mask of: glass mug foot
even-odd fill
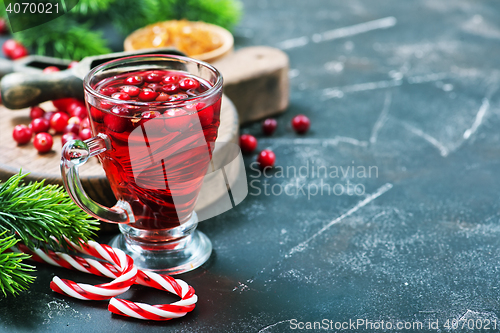
[[[195,212],[191,219],[184,224],[176,228],[169,230],[169,234],[182,234],[181,238],[175,238],[169,241],[152,244],[149,242],[141,242],[140,237],[148,237],[148,231],[140,230],[125,224],[119,225],[121,234],[113,238],[109,245],[122,250],[134,259],[134,263],[138,268],[172,275],[184,273],[195,269],[205,263],[210,257],[212,250],[212,244],[208,237],[203,233],[195,229],[197,225],[197,218]]]

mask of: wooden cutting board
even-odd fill
[[[18,146],[12,137],[12,131],[15,125],[22,124],[30,124],[29,109],[11,111],[0,105],[0,141],[2,145],[0,152],[0,180],[4,181],[13,175],[18,173],[21,168],[24,173],[30,172],[25,179],[29,181],[40,181],[45,179],[46,184],[62,184],[59,165],[61,157],[61,135],[54,136],[54,142],[52,151],[42,155],[38,154],[32,143],[22,146]],[[110,188],[104,172],[96,158],[92,158],[89,162],[80,168],[82,183],[89,196],[100,203],[111,207],[116,201]],[[225,95],[222,100],[221,113],[221,120],[217,142],[231,142],[237,144],[239,127],[238,116],[234,104]],[[197,203],[196,209],[200,210],[219,199],[216,195],[211,197],[205,197]],[[47,112],[55,109],[50,101],[41,105]],[[213,152],[223,159],[224,151],[217,150]]]

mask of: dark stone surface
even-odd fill
[[[442,333],[447,320],[470,320],[500,326],[499,251],[500,137],[499,62],[500,46],[500,5],[497,1],[431,0],[405,1],[245,0],[245,17],[236,31],[237,46],[256,45],[284,46],[293,44],[302,46],[286,49],[291,61],[291,104],[288,111],[278,118],[279,128],[272,137],[262,137],[259,123],[241,129],[259,137],[259,149],[270,148],[277,153],[277,167],[268,179],[251,168],[255,156],[246,157],[248,181],[255,181],[248,197],[238,207],[199,226],[211,239],[215,249],[210,261],[198,270],[180,276],[197,290],[199,301],[196,309],[184,318],[164,323],[144,322],[111,315],[106,309],[106,302],[84,302],[53,294],[48,287],[53,275],[93,283],[105,280],[38,264],[37,279],[29,291],[17,297],[0,298],[0,330],[6,332],[58,331],[151,332],[292,332],[290,320],[343,322],[360,319],[390,323],[421,321],[426,332],[430,321],[437,322]],[[175,299],[167,294],[136,286],[123,296],[140,302],[161,303]],[[290,119],[299,112],[309,116],[313,126],[307,134],[299,137],[290,129]],[[364,194],[328,195],[325,187],[348,182],[364,187]],[[321,42],[313,35],[359,24],[351,28],[333,31],[336,38]],[[324,191],[308,198],[307,191],[323,186]],[[317,177],[318,167],[327,167],[328,177]],[[290,194],[266,195],[265,190],[279,192],[286,187]],[[343,175],[339,168],[356,167],[356,172]],[[371,178],[357,172],[372,167]],[[293,175],[292,169],[302,167],[302,177]],[[279,166],[291,172],[281,177]],[[357,331],[376,331],[361,326]],[[339,178],[334,178],[335,167],[339,169]]]

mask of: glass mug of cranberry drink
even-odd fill
[[[205,63],[187,57],[164,55],[142,55],[115,60],[101,65],[88,72],[84,80],[85,100],[94,137],[86,141],[72,140],[63,147],[61,165],[63,182],[72,199],[89,214],[105,222],[119,223],[121,234],[112,241],[111,245],[120,248],[132,257],[138,267],[173,274],[189,271],[201,265],[209,258],[212,248],[210,240],[202,233],[196,230],[197,219],[194,207],[206,173],[210,163],[220,121],[220,111],[222,91],[222,77],[216,69]],[[98,156],[117,201],[116,205],[110,208],[100,205],[87,196],[82,187],[79,176],[79,169],[91,156]]]

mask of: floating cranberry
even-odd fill
[[[276,129],[278,124],[276,120],[272,118],[267,118],[269,119],[265,119],[262,124],[262,129],[264,134],[269,136],[273,134],[274,133]]]
[[[154,123],[148,123],[147,127],[147,135],[154,135],[158,134],[164,129],[164,125],[163,122],[159,121],[155,121]],[[161,113],[157,111],[146,111],[141,113],[141,120],[138,125],[144,126],[145,123],[150,121],[151,119],[160,117]]]
[[[61,142],[63,146],[69,141],[78,139],[79,138],[78,135],[72,132],[68,132],[64,134],[63,134],[61,138]]]
[[[31,141],[32,134],[32,130],[27,126],[23,124],[19,125],[17,125],[14,127],[12,135],[14,140],[20,145],[22,145],[26,144]]]
[[[100,107],[105,110],[109,110],[114,104],[111,103],[103,100],[103,101],[100,102]]]
[[[258,154],[257,161],[262,169],[269,167],[273,167],[275,162],[276,157],[273,151],[269,150],[270,149],[266,149],[262,151]]]
[[[94,121],[98,122],[102,122],[104,118],[105,113],[104,113],[98,109],[92,106],[90,109],[90,115],[93,120]]]
[[[114,87],[107,87],[100,89],[99,92],[104,95],[109,96],[110,96],[115,93],[118,92],[118,89]]]
[[[240,147],[243,153],[247,154],[251,153],[257,148],[257,144],[258,144],[257,140],[253,135],[247,134],[243,134],[242,136],[241,134],[239,141]]]
[[[310,122],[309,118],[304,115],[301,114],[294,117],[291,122],[293,128],[297,133],[302,134],[306,133],[310,127]]]
[[[170,94],[174,94],[180,91],[180,87],[175,83],[167,83],[161,87],[160,90],[163,92]]]
[[[130,100],[130,96],[126,93],[122,92],[118,92],[113,94],[112,95],[111,97],[116,99],[125,100]]]
[[[196,89],[199,87],[200,83],[196,79],[192,78],[184,78],[179,81],[179,87],[184,90]]]
[[[43,69],[43,73],[49,73],[61,71],[60,70],[58,67],[54,66],[49,66]]]
[[[48,132],[50,128],[50,124],[49,120],[45,119],[41,117],[42,118],[39,118],[33,119],[31,123],[30,122],[30,126],[33,132],[37,134],[37,133],[44,132]]]
[[[31,119],[35,119],[39,118],[44,117],[45,113],[45,110],[38,106],[32,106],[30,110],[30,117]]]
[[[137,87],[132,85],[126,85],[128,86],[123,86],[119,89],[123,92],[127,94],[132,97],[138,96],[141,90]]]
[[[50,122],[50,127],[56,131],[57,133],[61,133],[67,125],[70,117],[66,113],[62,112],[57,112],[51,117]]]
[[[145,76],[144,81],[151,83],[157,83],[161,81],[162,81],[163,78],[161,74],[154,72],[150,72],[152,73],[149,73]]]
[[[177,83],[181,78],[180,76],[176,75],[165,75],[162,80],[162,82],[166,84],[169,83]]]
[[[70,69],[74,67],[80,63],[77,61],[73,61],[75,60],[71,61],[68,65],[68,69]]]
[[[51,135],[49,133],[43,132],[41,133],[37,133],[33,141],[33,144],[39,153],[46,153],[50,151],[52,147],[53,143],[53,139]]]
[[[179,131],[182,132],[188,127],[191,122],[191,118],[186,111],[179,108],[171,109],[164,113],[164,117],[166,117],[165,123],[165,127],[168,131],[173,132]]]
[[[92,137],[92,133],[90,129],[91,128],[85,128],[80,131],[79,136],[81,140],[87,140],[91,138]]]
[[[142,76],[135,75],[127,77],[124,81],[125,83],[131,85],[137,85],[135,86],[142,84],[144,80]]]
[[[158,101],[167,101],[171,98],[170,97],[168,94],[161,92],[155,100]]]
[[[175,101],[187,99],[189,96],[187,94],[179,93],[181,94],[177,94],[171,95],[169,101]]]
[[[129,113],[126,109],[116,106],[110,110],[111,114],[104,114],[104,123],[106,127],[113,131],[117,133],[122,133],[127,129],[129,122],[128,118],[124,117],[129,115]]]
[[[141,91],[138,96],[141,101],[150,101],[155,100],[158,95],[158,93],[151,90],[147,90],[145,89]]]

